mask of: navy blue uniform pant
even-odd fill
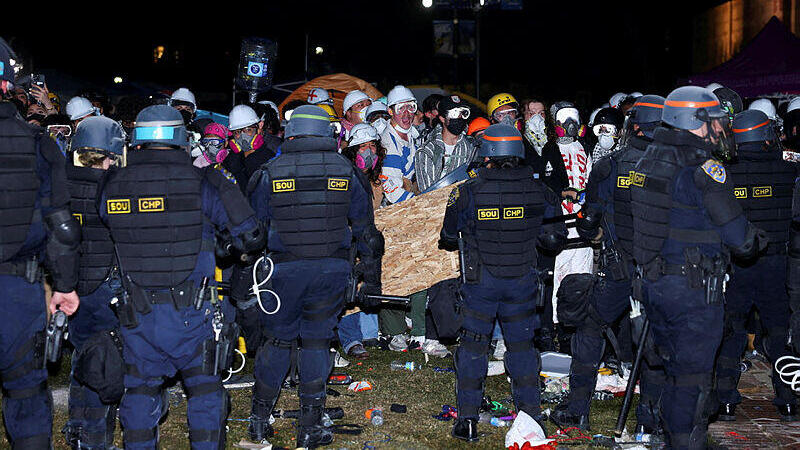
[[[113,437],[116,420],[116,405],[104,404],[96,392],[80,384],[74,377],[75,357],[73,356],[73,371],[71,375],[69,402],[69,419],[64,430],[68,442],[77,444],[83,449],[105,449],[113,444]],[[69,339],[77,351],[81,350],[86,340],[96,333],[118,328],[118,321],[110,306],[110,301],[115,295],[115,289],[111,283],[118,289],[120,282],[116,279],[102,283],[94,292],[81,297],[79,310],[69,318]]]
[[[476,418],[482,403],[488,364],[488,351],[495,320],[499,320],[507,350],[505,357],[506,366],[512,381],[512,394],[516,408],[525,412],[535,418],[540,415],[540,389],[539,385],[540,355],[533,343],[539,320],[536,314],[535,297],[538,287],[536,273],[533,269],[528,275],[517,278],[496,278],[483,268],[480,283],[462,285],[464,303],[464,318],[459,345],[455,355],[457,382],[456,389],[459,417]]]
[[[570,392],[568,400],[568,411],[575,415],[589,415],[591,399],[595,388],[598,368],[605,351],[606,339],[602,330],[602,326],[611,326],[630,308],[631,280],[614,280],[606,277],[590,300],[601,323],[591,317],[587,317],[587,323],[577,327],[571,342],[572,360],[570,371]],[[658,428],[659,420],[658,406],[664,382],[664,374],[663,367],[653,367],[645,360],[642,366],[640,382],[640,399],[637,408],[637,422],[651,428]]]
[[[148,314],[137,314],[139,324],[134,328],[120,328],[124,343],[123,355],[126,364],[125,391],[119,411],[125,445],[127,449],[155,448],[158,436],[158,422],[167,411],[168,405],[163,397],[163,384],[166,378],[180,374],[188,400],[187,412],[190,442],[192,449],[217,449],[224,445],[225,429],[228,410],[228,396],[222,385],[220,377],[206,374],[202,370],[202,343],[213,338],[212,326],[213,308],[207,301],[199,311],[192,306],[177,309],[171,304],[154,304]]]
[[[0,377],[2,377],[3,399],[3,418],[8,435],[14,449],[41,448],[49,448],[51,439],[52,425],[52,401],[47,386],[47,371],[43,368],[42,335],[46,321],[46,308],[43,288],[41,283],[28,283],[24,278],[8,275],[0,275],[0,291],[3,295],[2,299],[3,313],[6,318],[0,328]]]
[[[788,295],[786,289],[786,271],[787,259],[784,254],[760,257],[753,265],[743,267],[736,265],[726,292],[725,321],[725,331],[716,366],[717,391],[720,402],[738,404],[742,400],[737,388],[741,372],[739,368],[740,359],[746,345],[746,323],[749,312],[753,306],[757,307],[764,335],[762,340],[768,358],[771,363],[791,352],[786,345],[788,334],[790,312]],[[776,396],[774,404],[796,404],[795,397],[790,388],[782,382],[776,372],[773,372],[773,385]]]
[[[711,389],[712,377],[716,355],[722,339],[724,309],[722,300],[712,305],[707,304],[704,289],[690,287],[687,277],[679,275],[667,275],[654,282],[645,282],[645,308],[652,328],[656,346],[664,360],[666,379],[661,403],[663,422],[671,448],[687,448],[691,439],[705,441],[707,422],[705,411]]]
[[[298,391],[301,404],[316,406],[323,405],[325,398],[325,385],[332,366],[330,344],[343,303],[343,298],[351,268],[349,261],[337,258],[326,258],[315,260],[300,260],[276,264],[272,278],[272,289],[279,295],[281,304],[279,311],[273,315],[261,314],[264,333],[267,339],[257,354],[254,373],[255,379],[254,399],[271,405],[277,397],[290,366],[291,342],[300,338],[298,365],[300,382]],[[274,310],[275,303],[269,293],[262,294],[262,303],[267,311]]]

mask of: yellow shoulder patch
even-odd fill
[[[715,181],[719,183],[724,184],[726,180],[726,172],[723,165],[718,161],[711,159],[709,159],[701,166],[704,172]]]
[[[449,195],[447,203],[447,207],[454,205],[457,201],[460,195],[460,191],[458,187],[454,187]]]

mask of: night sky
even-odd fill
[[[265,1],[249,5],[237,1],[235,9],[224,10],[225,2],[209,8],[129,4],[133,10],[67,10],[49,13],[44,26],[34,22],[4,26],[3,35],[35,71],[53,71],[103,87],[117,75],[132,81],[156,83],[170,90],[185,85],[220,104],[228,101],[242,37],[257,36],[275,40],[278,44],[274,83],[303,80],[305,35],[309,34],[309,77],[343,71],[375,83],[385,93],[393,84],[460,84],[465,93],[474,94],[475,60],[461,58],[456,78],[453,59],[433,56],[432,20],[453,18],[453,11],[422,8],[421,0],[337,1]],[[533,96],[552,101],[564,98],[592,105],[603,102],[616,91],[666,94],[680,78],[691,74],[691,35],[693,14],[717,2],[695,2],[679,9],[674,2],[645,2],[616,2],[524,1],[524,11],[488,11],[481,12],[481,101],[500,91],[509,91],[520,97]],[[157,66],[152,63],[154,46],[180,51],[180,63]],[[461,19],[475,19],[473,11],[458,11]],[[279,100],[284,94],[273,92],[266,96]],[[314,55],[316,45],[324,48],[323,55]]]

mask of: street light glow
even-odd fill
[[[423,7],[428,8],[429,8],[432,6],[433,2],[433,0],[422,0],[422,3]]]
[[[318,45],[315,49],[315,54],[318,55],[322,54],[324,51],[323,47],[319,46]]]
[[[123,82],[123,78],[121,76],[118,76],[114,77],[113,81],[115,84],[119,84]]]

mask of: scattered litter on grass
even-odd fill
[[[349,385],[348,390],[356,392],[371,390],[373,387],[371,383],[367,381],[360,381],[358,382],[354,382]]]
[[[457,418],[457,410],[455,407],[448,405],[442,405],[442,411],[438,414],[432,415],[432,417],[438,420],[443,421],[448,421],[454,418]]]

